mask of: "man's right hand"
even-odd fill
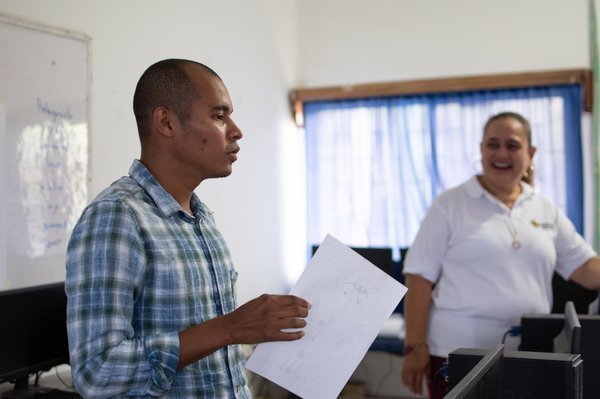
[[[271,295],[265,294],[244,304],[233,312],[224,316],[231,336],[232,343],[253,344],[270,341],[289,341],[301,338],[305,334],[302,330],[306,325],[304,318],[308,316],[310,305],[306,300],[292,295]],[[292,331],[283,331],[288,329]]]
[[[310,304],[302,298],[290,295],[269,295],[265,294],[246,303],[231,313],[212,319],[179,332],[180,350],[179,369],[225,346],[232,344],[256,344],[271,341],[290,341],[299,339],[305,334],[302,330],[306,325],[304,318],[308,316]]]

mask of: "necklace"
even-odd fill
[[[520,241],[517,240],[517,230],[513,223],[513,222],[509,214],[506,221],[508,229],[512,239],[512,243],[511,245],[514,250],[516,250],[520,249],[521,245]]]

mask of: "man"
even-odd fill
[[[133,162],[128,176],[119,179],[103,192],[85,209],[72,234],[67,253],[68,333],[73,380],[78,391],[86,398],[113,397],[250,398],[243,367],[244,357],[239,344],[295,340],[302,337],[309,305],[304,299],[287,295],[264,295],[236,308],[234,286],[237,275],[224,239],[216,228],[212,214],[193,192],[204,179],[229,176],[236,158],[242,133],[232,119],[232,103],[225,85],[215,72],[202,64],[187,60],[170,59],[161,61],[149,67],[137,83],[133,104],[141,145],[141,158]]]

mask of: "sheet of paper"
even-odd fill
[[[406,292],[407,288],[333,237],[328,234],[290,293],[306,299],[313,305],[306,320],[305,336],[301,340],[286,342],[270,342],[257,345],[247,362],[246,368],[264,377],[303,398],[316,399],[335,399],[338,395],[362,359],[386,320],[391,314]]]

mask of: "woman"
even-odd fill
[[[535,148],[531,144],[531,130],[528,121],[519,114],[507,112],[492,117],[486,123],[480,148],[482,159],[483,173],[440,195],[431,206],[407,255],[404,267],[408,289],[405,302],[406,336],[402,378],[405,385],[415,393],[421,394],[424,379],[436,381],[435,396],[440,397],[445,393],[444,378],[434,378],[450,351],[459,348],[490,348],[501,342],[504,333],[518,323],[523,313],[550,313],[552,301],[552,278],[554,271],[589,289],[600,288],[600,258],[576,231],[573,225],[558,208],[524,181],[532,173]]]

